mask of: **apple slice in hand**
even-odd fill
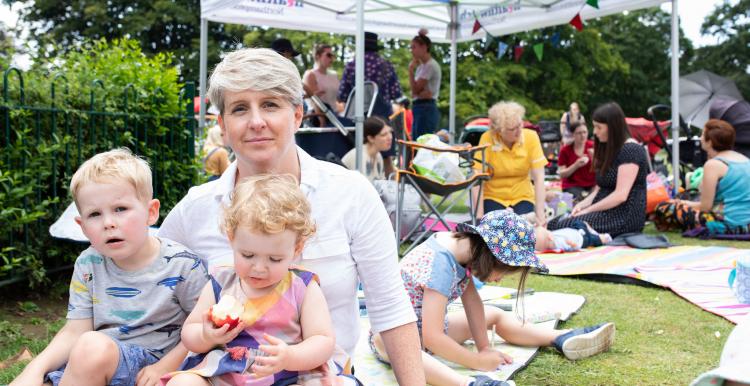
[[[209,314],[210,318],[216,327],[219,328],[228,323],[230,331],[238,325],[241,316],[244,311],[244,306],[237,299],[230,295],[223,295],[220,299],[218,303],[210,307]]]

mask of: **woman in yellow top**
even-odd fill
[[[493,170],[492,178],[484,183],[483,196],[478,199],[478,218],[490,211],[508,208],[521,215],[534,212],[539,225],[546,225],[545,208],[544,168],[547,163],[537,132],[523,128],[524,107],[515,102],[504,101],[495,104],[489,109],[490,129],[481,136],[479,145],[490,144],[484,157]],[[475,188],[473,193],[476,199],[479,189]]]

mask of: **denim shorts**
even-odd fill
[[[111,386],[134,386],[138,372],[143,368],[149,365],[156,363],[159,359],[146,349],[136,345],[125,343],[110,337],[117,345],[119,349],[119,363],[115,372],[109,384]],[[48,373],[45,377],[45,382],[50,382],[55,386],[59,384],[64,372],[66,365],[64,365],[57,370]]]

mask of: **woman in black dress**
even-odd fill
[[[632,232],[640,232],[643,228],[646,218],[646,176],[649,171],[645,149],[630,137],[623,111],[617,103],[611,102],[597,108],[592,115],[594,127],[594,160],[593,165],[596,176],[597,185],[588,197],[575,206],[570,216],[553,218],[548,225],[551,230],[569,227],[574,220],[584,221],[599,233],[610,233],[613,237],[620,234]]]

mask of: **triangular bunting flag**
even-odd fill
[[[504,54],[506,53],[509,46],[505,43],[501,41],[500,40],[498,44],[497,59],[501,59]]]
[[[559,46],[560,42],[560,32],[558,31],[554,33],[550,39],[551,43],[552,43],[553,47],[557,48]]]
[[[524,50],[524,47],[519,45],[514,48],[514,58],[516,62],[519,62]]]
[[[542,61],[544,46],[544,44],[542,43],[538,43],[534,45],[533,44],[533,49],[536,56],[539,61]]]
[[[472,34],[476,33],[481,27],[481,25],[478,20],[479,19],[475,19],[475,22],[472,29]]]
[[[576,30],[581,31],[583,30],[583,23],[579,13],[577,13],[574,18],[570,20],[569,24],[570,24],[576,28]]]
[[[587,4],[595,8],[599,9],[598,0],[586,0],[586,4]]]

